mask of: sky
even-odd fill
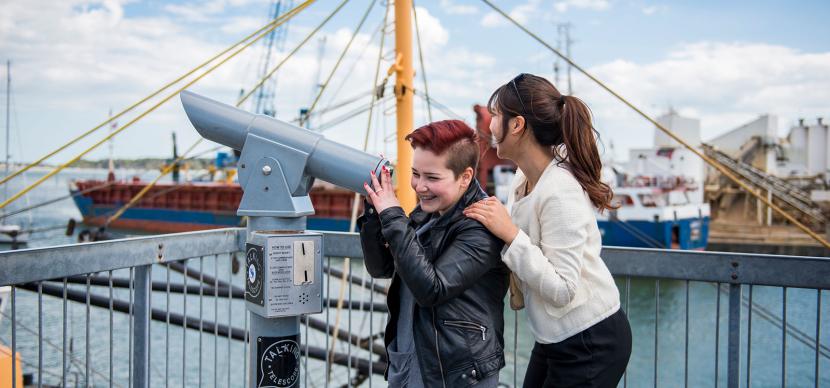
[[[654,117],[671,109],[700,120],[704,141],[765,114],[777,115],[782,137],[800,117],[810,122],[830,115],[830,5],[830,1],[762,1],[525,0],[515,1],[497,0],[493,2],[554,47],[561,38],[557,25],[570,25],[572,60]],[[137,1],[129,0],[7,0],[0,3],[0,61],[11,61],[10,152],[13,161],[35,160],[104,121],[111,111],[120,112],[267,23],[274,1],[232,0]],[[367,151],[395,157],[393,101],[378,104],[370,121],[367,112],[341,120],[368,107],[378,58],[382,77],[393,60],[394,37],[391,24],[386,30],[383,55],[379,55],[385,6],[383,1],[351,0],[276,73],[274,102],[277,118],[287,121],[295,120],[300,108],[310,106],[321,83],[328,77],[367,9],[368,17],[314,109],[325,112],[311,119],[311,126],[326,126],[325,137],[359,148],[367,138]],[[415,45],[416,89],[421,92],[425,73],[430,96],[446,108],[433,108],[433,119],[460,118],[474,125],[473,104],[485,104],[492,91],[522,71],[552,79],[563,92],[569,92],[563,70],[557,80],[553,70],[556,56],[494,12],[484,2],[469,0],[418,0],[416,4],[424,66],[419,63]],[[113,148],[116,158],[167,157],[172,153],[171,132],[176,132],[180,151],[198,139],[175,94],[180,83],[117,120],[120,125],[128,123],[168,95],[173,97],[115,137]],[[606,153],[625,160],[629,148],[651,147],[654,128],[588,79],[573,70],[570,93],[583,99],[590,107]],[[267,46],[259,41],[187,88],[231,105],[260,79]],[[340,0],[318,0],[283,27],[282,38],[268,61],[273,67],[340,4]],[[106,127],[47,161],[52,164],[67,161],[105,136]],[[415,127],[429,122],[426,103],[418,96],[415,106]],[[85,156],[86,160],[107,158],[109,148],[102,145]],[[0,100],[6,106],[5,65]],[[204,142],[196,152],[214,147]],[[284,8],[300,1],[283,1]],[[254,110],[252,101],[241,108]]]

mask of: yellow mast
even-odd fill
[[[412,0],[395,0],[396,63],[394,67],[396,75],[396,79],[394,91],[397,99],[396,111],[397,127],[397,163],[396,167],[397,185],[397,196],[406,213],[411,212],[416,205],[416,196],[409,183],[411,179],[412,150],[410,145],[404,138],[414,129],[413,110],[413,86],[414,71],[412,61],[412,33],[411,18]]]

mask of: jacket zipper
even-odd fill
[[[438,340],[438,332],[437,327],[435,323],[435,316],[436,314],[434,306],[432,309],[432,322],[434,330],[435,336],[435,344],[436,354],[439,366],[441,373],[443,387],[446,388],[446,382],[444,376],[444,371],[441,360],[440,356]]]
[[[448,326],[452,326],[467,329],[477,330],[481,332],[483,342],[486,339],[486,332],[487,328],[485,326],[481,325],[471,322],[466,321],[450,320],[444,320],[444,324]]]

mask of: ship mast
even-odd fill
[[[412,26],[411,20],[412,0],[396,0],[394,4],[395,8],[395,22],[396,62],[394,66],[396,77],[394,92],[396,96],[397,142],[397,162],[396,166],[397,186],[396,193],[402,207],[406,213],[411,212],[416,205],[415,194],[409,184],[412,173],[411,166],[413,153],[410,144],[404,139],[413,129],[413,85],[414,71],[412,61]]]
[[[107,181],[111,182],[115,180],[114,165],[114,140],[112,137],[108,142],[109,155],[108,156],[108,175]],[[110,124],[110,134],[117,129],[117,122],[113,120]],[[109,113],[109,117],[112,118],[112,110],[110,107]]]

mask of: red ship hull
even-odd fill
[[[240,226],[243,219],[235,214],[242,197],[242,190],[238,184],[210,183],[187,183],[183,184],[161,183],[151,188],[138,203],[131,207],[121,216],[110,224],[111,227],[157,233],[168,233]],[[103,226],[107,219],[143,189],[147,183],[139,181],[125,182],[88,181],[74,181],[75,188],[70,191],[76,193],[100,187],[83,194],[76,195],[74,199],[83,217],[85,225]],[[348,231],[354,194],[346,190],[321,185],[313,188],[310,194],[316,213],[308,218],[309,229]]]

